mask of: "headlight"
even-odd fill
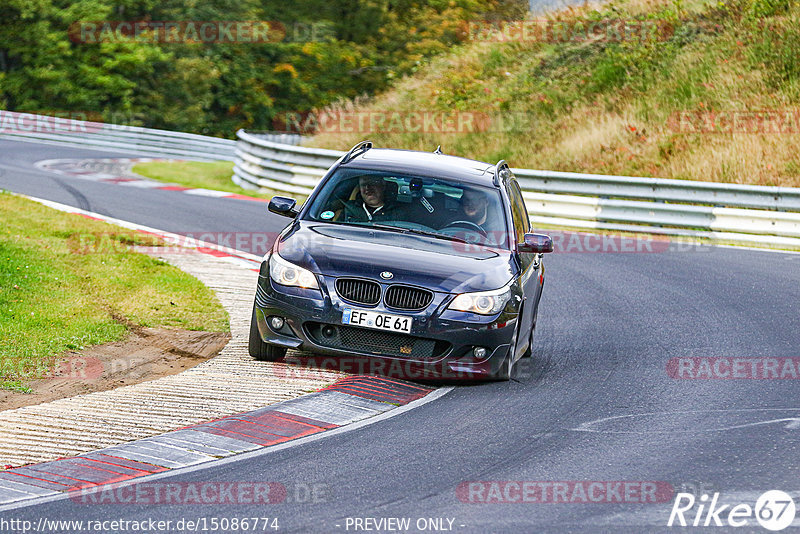
[[[469,312],[485,315],[493,315],[501,311],[509,301],[511,297],[511,289],[507,286],[496,290],[483,292],[467,293],[458,294],[448,307],[450,310]]]
[[[297,266],[281,258],[277,253],[273,253],[270,257],[269,263],[270,269],[270,278],[276,283],[281,285],[313,289],[319,288],[316,278],[312,272]]]

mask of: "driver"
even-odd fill
[[[396,208],[391,200],[386,197],[386,183],[384,179],[378,176],[360,176],[359,181],[359,190],[355,200],[345,202],[344,220],[348,222],[377,222],[396,219]]]
[[[487,230],[488,200],[485,194],[479,191],[470,189],[465,189],[462,196],[462,203],[461,207],[464,215],[467,220],[479,226],[485,231]]]
[[[486,193],[476,189],[464,189],[462,194],[461,203],[461,213],[463,216],[463,223],[470,223],[476,226],[483,235],[483,239],[488,243],[495,245],[501,245],[504,241],[502,231],[498,232],[496,221],[491,216],[491,211],[489,208],[490,201]],[[464,228],[469,228],[465,224]],[[455,221],[452,225],[459,222]]]

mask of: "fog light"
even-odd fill
[[[285,322],[283,318],[275,316],[270,319],[270,324],[273,329],[277,331],[282,329],[284,325]]]
[[[473,354],[475,358],[480,359],[484,359],[486,356],[487,352],[486,348],[482,347],[475,347],[473,350]]]
[[[325,325],[322,329],[322,335],[327,338],[332,338],[336,335],[336,331],[335,327],[329,325]]]

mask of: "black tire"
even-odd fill
[[[528,347],[524,353],[522,354],[521,358],[528,358],[532,357],[533,335],[534,337],[535,327],[531,329],[531,330],[529,338],[529,342]]]
[[[258,329],[255,306],[254,305],[251,321],[248,347],[250,356],[259,361],[276,361],[282,359],[285,355],[287,350],[286,348],[273,345],[266,343],[262,340]]]
[[[538,303],[535,313],[529,339],[529,345],[524,354],[523,352],[522,358],[528,358],[532,357],[532,352],[534,336],[536,327],[536,323],[538,316]]]
[[[515,337],[508,355],[503,361],[500,368],[493,374],[492,379],[499,381],[509,381],[513,372],[514,363],[514,357],[516,350],[517,343],[519,342],[519,330],[515,336]]]
[[[494,380],[501,381],[506,381],[510,380],[513,368],[513,354],[509,354],[504,360],[500,369],[493,376]]]
[[[536,325],[534,323],[531,329],[528,341],[528,347],[524,353],[522,354],[521,358],[528,358],[532,357],[532,353],[533,343]]]

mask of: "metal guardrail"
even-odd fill
[[[238,138],[235,154],[233,182],[243,187],[253,189],[263,188],[296,194],[309,195],[326,171],[345,153],[343,152],[321,149],[314,149],[298,146],[289,146],[264,139],[257,135],[240,130],[236,133]]]
[[[650,233],[708,239],[719,242],[742,242],[755,244],[800,247],[800,188],[771,187],[681,180],[600,175],[521,169],[513,169],[522,189],[533,224],[579,228]],[[245,187],[267,189],[294,194],[308,195],[328,169],[344,152],[284,145],[266,140],[240,129],[238,133],[233,181]]]
[[[226,160],[233,160],[236,142],[232,140],[179,132],[103,123],[75,120],[64,118],[5,111],[0,110],[0,138],[82,148],[91,148],[96,150],[122,152],[160,158],[177,158],[203,161]]]

